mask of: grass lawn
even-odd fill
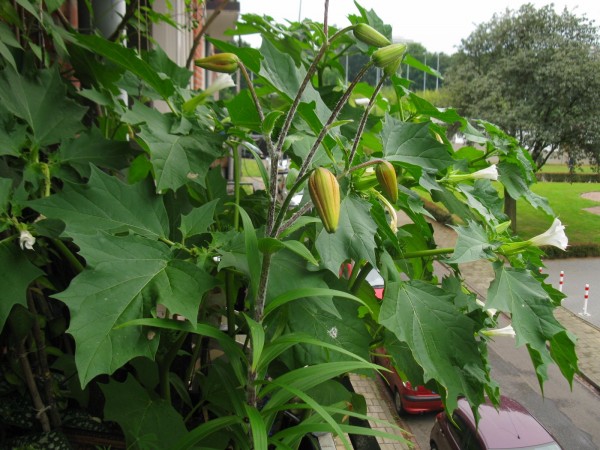
[[[568,173],[569,169],[568,165],[564,163],[560,164],[545,164],[540,170],[540,172],[545,173]],[[593,167],[590,165],[583,165],[575,169],[575,173],[594,173]]]
[[[583,210],[583,208],[594,206],[600,206],[600,203],[582,198],[580,194],[595,191],[600,191],[600,183],[561,183],[542,182],[532,185],[532,191],[548,199],[550,205],[558,217],[566,227],[566,231],[570,244],[594,243],[600,246],[600,216]],[[535,209],[528,205],[525,201],[519,200],[517,204],[517,222],[518,234],[524,238],[528,238],[543,232],[549,227],[552,222],[553,218],[548,216],[543,212]]]

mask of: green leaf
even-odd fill
[[[295,300],[313,297],[332,296],[349,299],[359,303],[364,306],[367,306],[361,299],[349,293],[342,291],[326,288],[312,288],[308,287],[288,291],[270,300],[264,312],[264,317],[266,317],[272,312],[284,305]],[[339,317],[336,313],[335,315]]]
[[[242,220],[244,231],[244,236],[246,255],[248,263],[251,290],[253,295],[257,295],[262,267],[262,259],[259,252],[257,235],[250,218],[246,212],[240,207],[238,210]]]
[[[171,448],[173,441],[183,438],[187,431],[182,418],[172,406],[166,400],[158,398],[144,389],[130,373],[123,384],[110,379],[109,384],[100,384],[105,399],[104,416],[106,420],[117,422],[125,434],[128,446],[135,448]]]
[[[506,189],[509,195],[514,199],[524,198],[534,208],[543,210],[547,214],[553,216],[554,214],[546,199],[532,192],[526,182],[521,169],[518,165],[507,161],[503,161],[498,164],[498,168],[500,176],[499,179]]]
[[[61,145],[57,154],[57,159],[60,163],[69,165],[75,169],[81,176],[86,178],[90,176],[90,164],[103,168],[110,169],[124,169],[128,164],[132,151],[129,143],[124,141],[117,141],[105,139],[98,128],[94,127],[88,131],[79,135],[76,139],[71,140]]]
[[[0,56],[2,56],[10,65],[16,72],[17,70],[17,66],[13,56],[10,50],[4,42],[2,42],[2,37],[0,34]],[[0,25],[5,25],[1,23],[0,23]]]
[[[263,238],[259,240],[259,248],[262,253],[273,253],[285,248],[293,252],[302,257],[312,264],[318,267],[318,262],[305,245],[298,241],[288,240],[289,241],[284,241],[273,238]]]
[[[169,248],[164,244],[141,237],[130,235],[119,237],[103,234],[93,236],[79,236],[77,242],[89,268],[76,277],[65,291],[54,296],[66,303],[70,310],[71,322],[68,331],[75,339],[77,345],[76,360],[81,384],[85,386],[95,375],[111,373],[136,356],[145,356],[153,360],[159,338],[149,340],[144,330],[136,328],[114,328],[120,324],[149,315],[156,304],[163,304],[172,313],[180,314],[195,325],[199,306],[204,293],[213,288],[215,284],[212,277],[190,262],[172,259]]]
[[[131,72],[139,78],[144,81],[166,100],[174,93],[175,87],[170,78],[162,78],[152,66],[140,58],[134,50],[95,35],[76,34],[76,41],[82,46],[100,55]]]
[[[13,181],[7,178],[0,178],[0,217],[7,213],[10,199],[12,193],[12,189]],[[2,226],[0,226],[1,231]]]
[[[267,427],[260,412],[255,408],[249,405],[245,405],[246,409],[247,416],[249,420],[252,433],[252,441],[253,439],[252,448],[255,450],[268,450],[268,444]]]
[[[275,110],[277,111],[272,111],[266,115],[262,126],[263,132],[266,136],[270,136],[274,128],[277,121],[284,113],[281,111]]]
[[[47,217],[61,219],[66,223],[66,235],[73,237],[80,235],[93,235],[100,231],[119,233],[130,230],[140,235],[154,238],[169,237],[169,224],[166,210],[161,198],[155,195],[146,184],[126,185],[119,181],[116,177],[112,177],[92,166],[91,176],[87,185],[74,185],[66,184],[62,193],[56,194],[46,198],[28,202],[30,206]]]
[[[19,75],[12,69],[6,68],[0,75],[0,98],[5,108],[21,119],[25,120],[31,129],[34,141],[39,147],[58,143],[66,137],[71,137],[83,128],[81,120],[87,110],[67,97],[67,91],[57,69],[39,71],[37,81],[28,80]]]
[[[507,216],[503,213],[503,201],[499,196],[497,191],[489,180],[477,180],[473,186],[465,184],[458,184],[456,187],[465,197],[469,206],[477,211],[483,219],[488,222],[501,221],[507,220]]]
[[[156,187],[159,192],[168,189],[175,190],[187,183],[192,182],[205,186],[205,179],[211,164],[223,153],[222,144],[223,138],[209,129],[196,127],[190,135],[171,134],[172,123],[163,121],[155,123],[142,125],[139,135],[147,145],[151,156],[151,161],[155,171]]]
[[[0,156],[4,155],[15,156],[20,156],[20,150],[25,146],[27,139],[27,127],[23,124],[17,124],[11,129],[5,131],[0,125]]]
[[[189,214],[182,216],[180,230],[185,240],[186,239],[195,235],[199,235],[207,232],[209,228],[214,222],[214,217],[215,209],[219,201],[218,199],[212,201],[192,210]]]
[[[365,260],[371,263],[373,267],[377,267],[375,251],[376,246],[375,237],[377,227],[370,214],[371,205],[365,200],[352,196],[348,196],[341,201],[340,215],[338,228],[335,233],[328,233],[323,229],[317,238],[316,247],[321,257],[322,263],[325,267],[337,276],[342,263],[349,259],[356,261]]]
[[[495,258],[494,250],[498,248],[501,243],[491,243],[484,228],[475,222],[468,221],[466,227],[462,226],[451,227],[457,231],[458,237],[453,255],[445,262],[452,263],[463,263],[475,261],[482,259],[488,259]]]
[[[433,285],[417,280],[406,283],[394,282],[386,284],[379,322],[394,334],[400,342],[407,342],[415,360],[423,369],[424,381],[434,379],[446,389],[445,407],[452,412],[457,406],[456,398],[464,394],[472,405],[483,403],[483,389],[487,378],[474,335],[476,329],[474,321],[461,313],[452,301],[452,295]]]
[[[489,289],[486,304],[486,308],[494,308],[510,314],[512,318],[512,325],[516,333],[516,346],[526,345],[539,354],[537,358],[533,359],[541,386],[546,378],[545,373],[547,364],[551,356],[546,344],[550,342],[553,346],[552,355],[557,356],[556,361],[563,372],[571,376],[566,378],[571,382],[572,378],[573,368],[577,366],[577,359],[572,338],[565,333],[565,329],[554,317],[553,313],[554,307],[550,296],[533,276],[530,271],[507,267],[502,264],[495,264],[495,271],[496,276]]]
[[[454,161],[446,145],[439,142],[432,136],[430,129],[430,123],[426,122],[422,123],[410,123],[398,121],[390,116],[386,116],[382,132],[382,140],[384,148],[384,158],[390,162],[395,161],[420,167],[426,171],[432,172],[436,172],[452,165]]]
[[[203,439],[220,430],[234,425],[243,423],[243,418],[235,416],[224,416],[212,419],[195,428],[189,432],[173,444],[171,442],[167,448],[172,448],[175,450],[187,450],[194,447],[195,444]]]
[[[245,319],[248,324],[252,341],[252,363],[251,367],[254,372],[260,362],[261,356],[265,343],[265,335],[264,330],[262,325],[252,319],[246,314],[243,315]]]
[[[237,126],[259,131],[261,127],[260,117],[252,98],[251,94],[248,89],[244,89],[229,101],[226,104],[233,124],[237,125]]]
[[[30,263],[24,252],[18,246],[15,242],[7,242],[0,242],[0,265],[3,269],[0,272],[0,285],[2,288],[0,291],[0,331],[2,330],[9,314],[14,305],[21,305],[27,308],[26,292],[30,283],[45,273]]]

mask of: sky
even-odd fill
[[[565,7],[572,13],[595,21],[595,26],[600,26],[600,0],[570,0],[556,1],[530,0],[529,2],[521,0],[451,0],[410,1],[396,0],[360,0],[359,4],[368,10],[373,9],[384,22],[391,25],[394,38],[422,43],[429,52],[440,52],[451,54],[455,52],[463,39],[467,38],[478,24],[489,21],[495,13],[503,13],[507,8],[515,10],[525,3],[532,3],[538,8],[554,2],[556,11],[561,12]],[[272,16],[277,22],[285,23],[286,18],[295,22],[300,18],[308,18],[323,23],[323,14],[324,0],[240,0],[241,14],[249,13]],[[347,14],[359,14],[352,0],[329,0],[329,23],[341,27],[348,25]],[[243,38],[254,46],[260,46],[260,38],[247,36]]]

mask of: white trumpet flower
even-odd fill
[[[481,331],[481,333],[487,336],[493,337],[496,336],[506,336],[513,337],[513,339],[516,335],[515,331],[512,326],[513,325],[508,325],[508,326],[498,329],[487,330]]]
[[[353,100],[357,106],[366,106],[369,104],[370,100],[371,99],[365,98],[357,98]]]
[[[496,164],[492,164],[492,165],[484,169],[482,169],[471,174],[472,179],[488,179],[493,181],[497,180],[499,175],[498,172]]]
[[[530,243],[535,246],[540,246],[551,245],[559,248],[565,251],[568,245],[568,238],[564,231],[565,227],[558,218],[555,218],[550,228],[545,232],[541,234],[530,239],[529,240]]]

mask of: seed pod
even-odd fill
[[[239,61],[238,57],[232,53],[221,53],[213,55],[207,57],[195,60],[195,65],[202,68],[216,72],[225,73],[234,73],[238,69]]]
[[[391,75],[396,73],[406,51],[407,45],[398,43],[400,44],[392,44],[377,50],[372,54],[372,59],[376,67],[382,68],[387,75]]]
[[[375,170],[377,179],[384,194],[394,205],[398,199],[398,183],[396,173],[394,168],[392,164],[386,161],[383,161],[377,165]]]
[[[328,170],[324,168],[318,168],[310,175],[308,183],[310,196],[326,231],[329,233],[335,232],[338,226],[340,211],[340,193],[338,181],[334,175]]]
[[[362,42],[372,46],[379,47],[384,47],[390,45],[391,43],[386,37],[367,24],[360,23],[354,26],[353,33],[356,39]]]

